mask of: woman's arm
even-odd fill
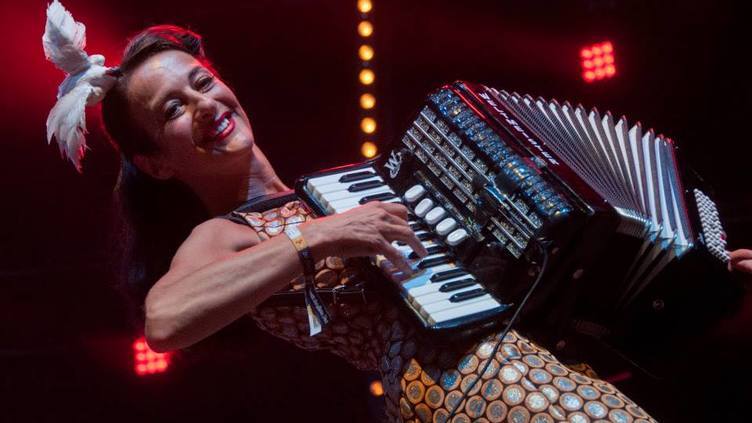
[[[156,352],[184,348],[208,336],[247,313],[303,272],[297,252],[287,237],[279,236],[262,242],[254,230],[222,219],[213,219],[198,226],[178,250],[167,273],[152,287],[146,299],[146,338]],[[406,259],[390,244],[396,240],[407,242],[418,254],[425,255],[425,250],[407,224],[407,209],[399,204],[370,203],[342,214],[314,220],[301,225],[301,230],[316,260],[332,255],[347,257],[383,254],[404,271],[410,271]]]

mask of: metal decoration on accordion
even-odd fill
[[[406,245],[394,244],[412,261],[417,273],[408,278],[381,256],[373,260],[423,327],[436,333],[465,334],[498,324],[503,314],[512,310],[530,283],[532,245],[539,237],[551,241],[553,254],[544,292],[595,298],[604,314],[628,307],[663,269],[692,252],[709,255],[721,265],[727,260],[724,235],[714,203],[701,191],[685,192],[679,173],[674,142],[637,124],[630,127],[624,117],[616,121],[610,113],[601,114],[596,110],[507,92],[467,82],[456,82],[435,91],[390,153],[368,162],[326,170],[298,179],[296,190],[318,215],[340,213],[372,200],[403,203],[411,211],[409,223],[430,253],[421,260]],[[598,273],[598,269],[612,272],[607,280],[573,283],[584,274]]]

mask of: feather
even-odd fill
[[[85,27],[82,23],[76,22],[72,16],[62,5],[58,0],[54,0],[47,9],[47,18],[43,40],[43,45],[46,57],[67,74],[75,74],[85,69],[89,64],[88,56],[84,50],[86,42]]]
[[[58,100],[50,112],[46,123],[48,144],[55,138],[62,155],[70,160],[80,173],[82,159],[86,149],[85,136],[86,131],[85,106],[93,106],[102,100],[106,94],[116,83],[117,79],[104,64],[106,59],[100,55],[88,56],[84,50],[85,44],[85,27],[82,23],[76,22],[72,16],[58,1],[54,0],[48,7],[43,44],[46,57],[67,74],[65,79],[59,87],[57,96]]]
[[[94,88],[89,84],[80,84],[61,97],[49,113],[47,120],[47,138],[49,144],[53,137],[57,140],[58,146],[62,155],[71,161],[79,172],[81,171],[81,161],[86,147],[84,134],[86,133],[85,113],[84,112],[87,100]]]

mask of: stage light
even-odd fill
[[[366,38],[371,36],[373,32],[373,25],[368,21],[364,20],[359,23],[357,28],[359,36]]]
[[[142,337],[134,341],[133,345],[134,355],[134,371],[139,376],[145,376],[150,374],[161,373],[166,371],[169,365],[170,359],[170,353],[156,353],[149,348],[144,337]]]
[[[368,45],[361,45],[358,51],[359,56],[361,60],[366,61],[370,61],[374,56],[374,51],[372,47]]]
[[[370,117],[366,117],[361,120],[361,129],[364,133],[369,134],[371,134],[375,132],[377,127],[375,119],[374,119]]]
[[[378,397],[383,396],[384,392],[383,386],[381,382],[377,380],[378,381],[372,381],[369,386],[369,390],[372,395]]]
[[[375,78],[375,73],[370,69],[365,68],[367,69],[362,69],[359,74],[359,79],[362,84],[366,85],[370,85],[374,82]]]
[[[360,128],[362,132],[362,137],[361,154],[367,158],[373,158],[377,153],[377,148],[373,136],[377,129],[377,125],[376,120],[372,117],[364,116],[367,112],[370,116],[374,114],[373,110],[376,105],[376,99],[373,85],[376,77],[372,64],[375,54],[375,50],[373,46],[373,42],[364,43],[362,38],[367,38],[372,36],[374,30],[374,26],[369,16],[369,12],[373,10],[373,4],[371,0],[357,0],[357,8],[360,13],[360,21],[357,27],[358,34],[361,38],[359,43],[358,56],[360,60],[358,78],[363,87],[360,93],[359,104],[362,111],[369,111],[361,113],[360,120]]]
[[[360,107],[364,109],[372,109],[375,105],[376,100],[374,96],[369,93],[365,93],[360,96]]]
[[[369,0],[358,0],[357,5],[358,10],[362,13],[367,13],[371,11],[373,7],[372,2]]]
[[[585,81],[589,83],[595,81],[613,77],[616,73],[615,59],[613,54],[614,52],[614,46],[609,40],[580,49],[580,53],[582,69],[582,76]]]
[[[367,141],[362,144],[361,149],[361,153],[364,157],[368,158],[372,158],[376,156],[377,152],[378,152],[377,147],[373,142]]]

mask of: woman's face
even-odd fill
[[[254,138],[249,119],[230,88],[193,56],[179,50],[169,50],[155,54],[137,67],[130,76],[126,92],[134,118],[156,142],[159,150],[156,154],[136,160],[154,176],[161,178],[175,177],[180,180],[187,181],[204,174],[229,175],[247,170],[248,160],[253,154]]]

